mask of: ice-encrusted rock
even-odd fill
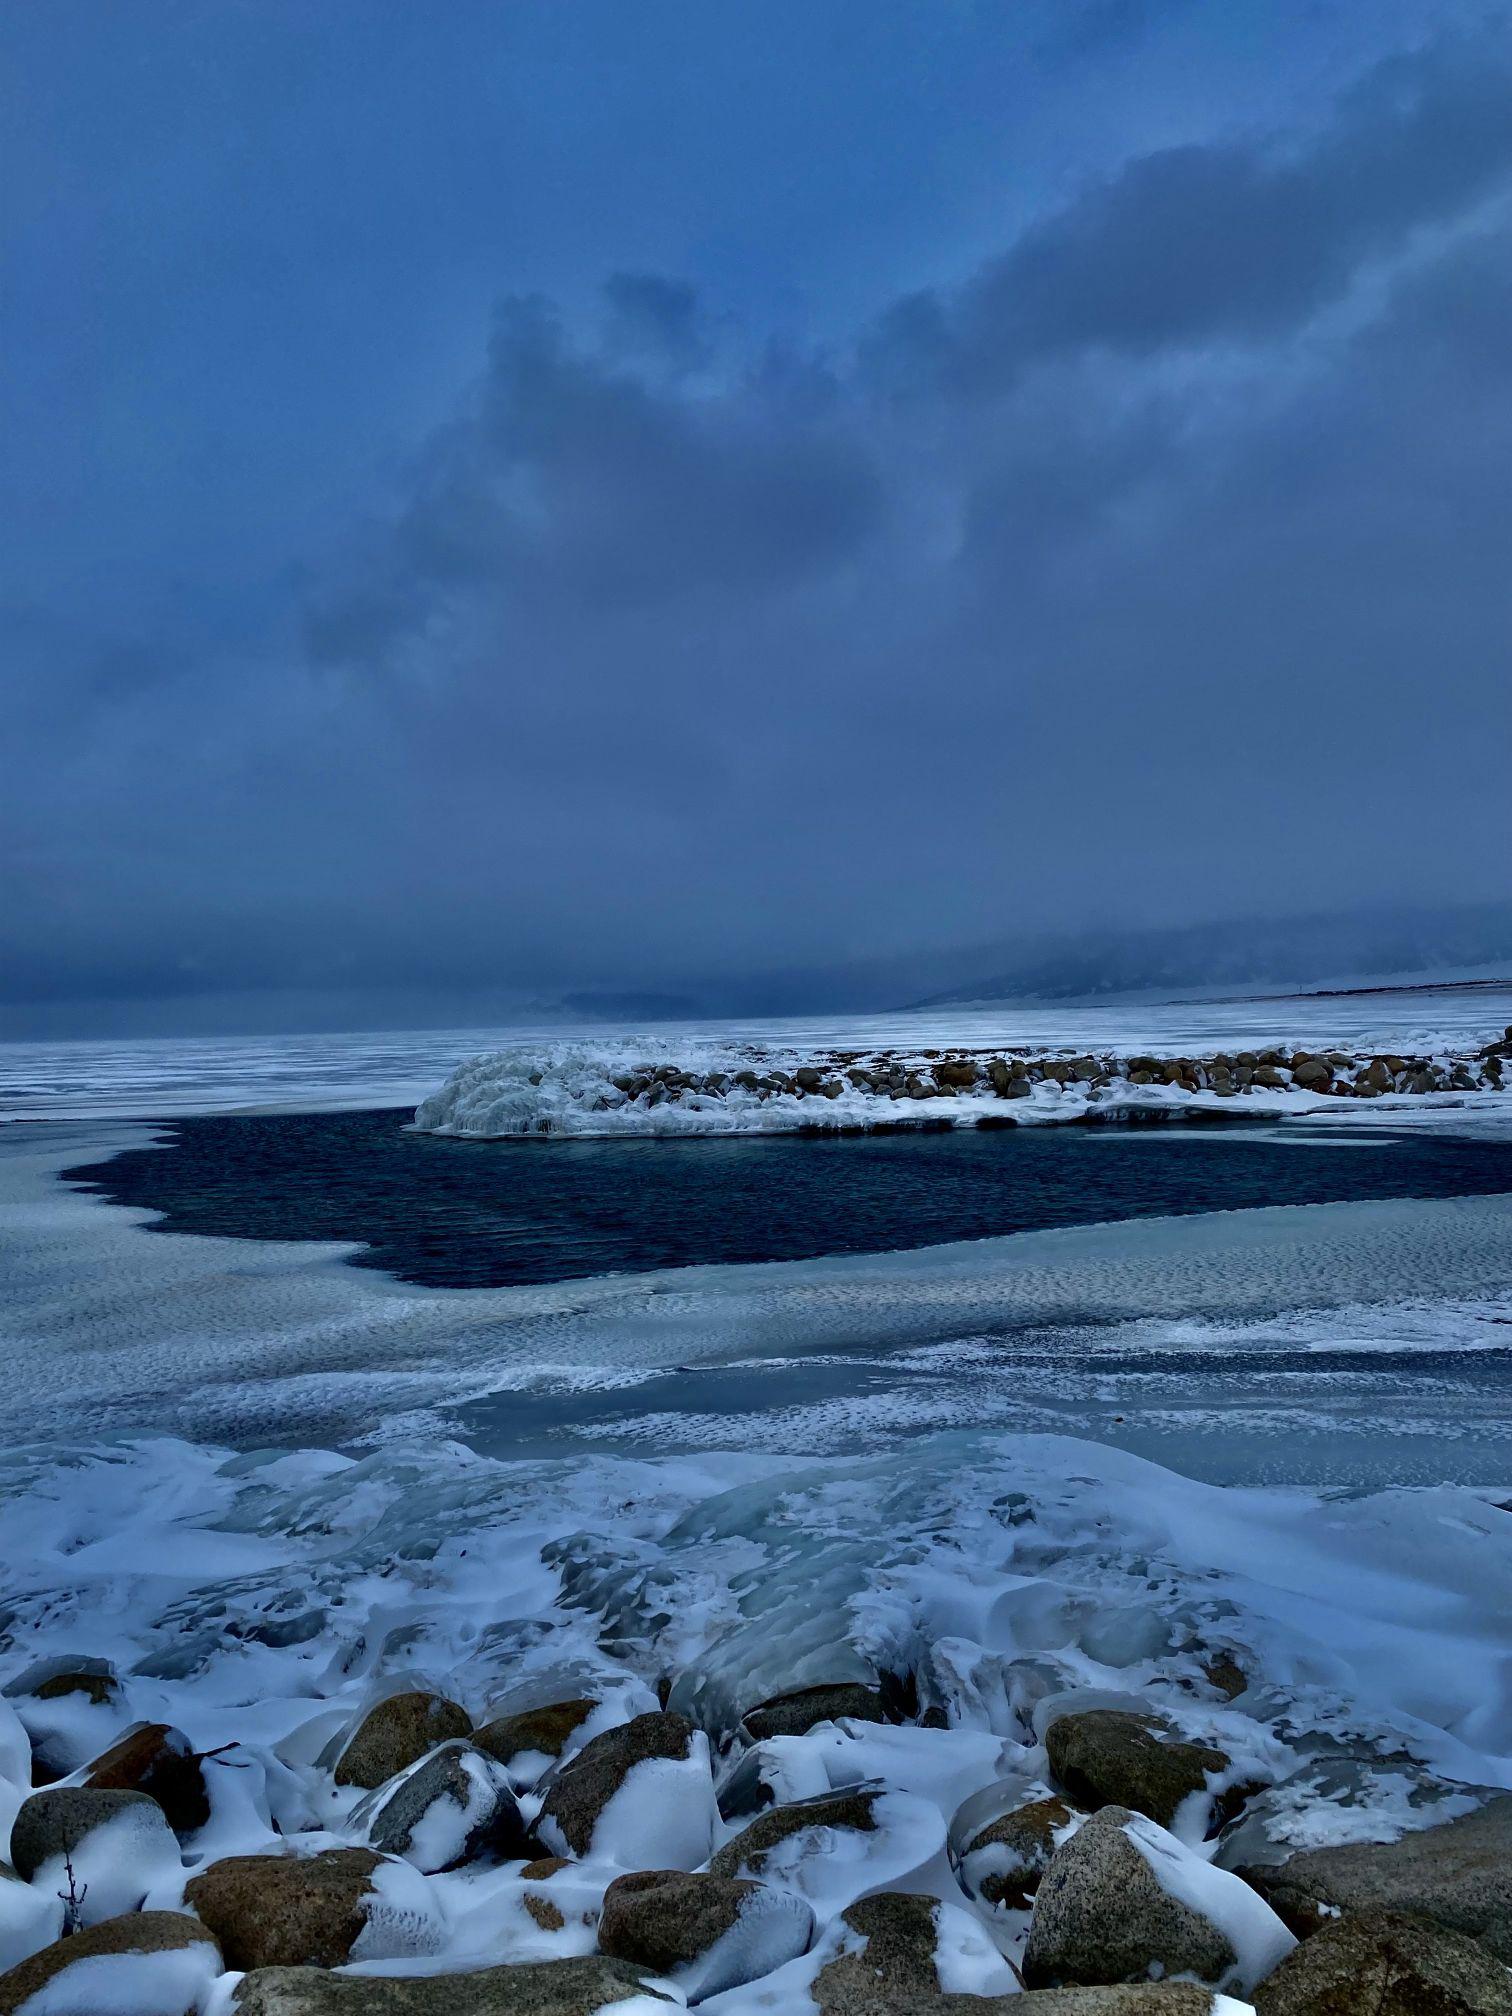
[[[846,1948],[819,1971],[811,1993],[823,2016],[874,2016],[874,2012],[938,2010],[943,1999],[953,2006],[964,1997],[948,1990],[964,1990],[976,2008],[997,2007],[997,1996],[1013,1989],[1012,1973],[971,1912],[925,1895],[884,1892],[861,1898],[842,1912]]]
[[[600,1951],[672,1979],[691,2002],[758,1979],[806,1951],[815,1935],[815,1917],[805,1901],[790,1893],[747,1881],[672,1871],[642,1871],[619,1876],[605,1892],[598,1930]]]
[[[477,1861],[527,1859],[534,1849],[530,1832],[502,1765],[464,1740],[445,1743],[390,1785],[380,1789],[363,1811],[371,1847],[382,1853],[402,1857],[424,1873],[435,1873]]]
[[[1205,1679],[1225,1700],[1234,1701],[1247,1692],[1252,1683],[1250,1675],[1229,1649],[1221,1648],[1206,1655],[1201,1662],[1201,1670]]]
[[[1242,1993],[1270,1972],[1292,1946],[1292,1936],[1258,1896],[1237,1877],[1212,1867],[1164,1829],[1127,1809],[1106,1806],[1054,1853],[1035,1900],[1023,1970],[1030,1987],[1117,1984],[1160,1975],[1189,1975],[1212,1986]]]
[[[719,1815],[727,1821],[743,1819],[782,1800],[781,1783],[785,1774],[777,1752],[770,1746],[762,1744],[737,1753],[717,1783],[716,1792]]]
[[[1165,1827],[1171,1827],[1183,1803],[1195,1796],[1206,1800],[1200,1831],[1205,1831],[1212,1812],[1212,1787],[1230,1771],[1231,1759],[1219,1749],[1180,1740],[1165,1717],[1107,1708],[1060,1714],[1045,1731],[1045,1745],[1054,1777],[1073,1803],[1092,1812],[1104,1806],[1121,1806],[1143,1814]]]
[[[83,1782],[88,1789],[139,1791],[160,1804],[172,1830],[181,1837],[197,1830],[211,1817],[201,1761],[182,1732],[164,1723],[138,1723],[88,1765]]]
[[[686,1718],[674,1713],[647,1713],[593,1737],[549,1778],[535,1831],[549,1848],[579,1856],[593,1854],[632,1867],[695,1868],[708,1857],[716,1814],[707,1740]]]
[[[440,1974],[392,1976],[334,1974],[310,1967],[262,1969],[248,1974],[237,1989],[233,2007],[237,2016],[592,2016],[638,1998],[660,1999],[675,2007],[673,1998],[631,1965],[601,1955]]]
[[[1294,1930],[1304,1936],[1335,1915],[1373,1908],[1409,1913],[1480,1940],[1506,1965],[1512,1966],[1512,1796],[1501,1796],[1476,1811],[1439,1826],[1407,1834],[1394,1843],[1364,1843],[1302,1851],[1276,1867],[1253,1866],[1240,1871]]]
[[[29,1698],[46,1702],[78,1694],[94,1705],[105,1705],[119,1699],[121,1690],[113,1668],[108,1661],[88,1656],[61,1655],[33,1662],[4,1687],[4,1694],[12,1699]]]
[[[184,1899],[217,1937],[229,1968],[238,1970],[271,1967],[337,1967],[352,1959],[401,1958],[433,1950],[439,1942],[439,1913],[425,1880],[408,1864],[357,1847],[309,1855],[259,1855],[224,1858],[189,1880]]]
[[[386,1697],[368,1712],[337,1760],[334,1775],[337,1783],[374,1790],[410,1766],[443,1741],[466,1736],[471,1732],[471,1719],[458,1704],[424,1690],[413,1690]]]
[[[971,1833],[960,1853],[956,1872],[967,1895],[991,1908],[1028,1909],[1058,1842],[1078,1818],[1060,1798],[1047,1797],[1014,1807]]]
[[[42,1998],[34,2007],[98,2016],[187,2016],[199,2007],[213,1980],[222,1972],[221,1957],[212,1935],[195,1919],[184,1913],[145,1910],[114,1917],[46,1946],[0,1975],[0,2016],[12,2016],[35,1998]]]
[[[1512,2016],[1512,1976],[1483,1944],[1462,1934],[1404,1914],[1370,1910],[1333,1921],[1297,1948],[1255,1991],[1256,2016]]]
[[[11,1833],[11,1861],[19,1876],[46,1892],[73,1892],[78,1922],[89,1926],[138,1908],[154,1885],[177,1877],[182,1867],[178,1844],[158,1803],[142,1793],[53,1786],[32,1794],[20,1807]]]
[[[769,1855],[783,1843],[806,1831],[822,1829],[869,1833],[877,1830],[874,1809],[883,1788],[876,1784],[833,1791],[764,1811],[734,1838],[719,1849],[709,1862],[710,1872],[727,1878],[739,1875],[760,1876]]]
[[[742,1726],[753,1740],[761,1741],[775,1736],[802,1736],[820,1723],[845,1718],[866,1722],[881,1723],[894,1719],[888,1712],[880,1688],[860,1682],[845,1682],[806,1688],[771,1698],[745,1713]]]
[[[1495,1788],[1445,1782],[1404,1758],[1342,1752],[1329,1745],[1310,1757],[1292,1775],[1258,1793],[1220,1839],[1214,1858],[1221,1867],[1252,1872],[1277,1867],[1299,1852],[1345,1845],[1392,1842],[1405,1831],[1443,1826],[1501,1795]]]
[[[483,1724],[473,1733],[473,1744],[507,1766],[521,1755],[539,1754],[552,1759],[559,1757],[569,1740],[598,1704],[592,1699],[582,1698],[551,1703],[500,1716]]]

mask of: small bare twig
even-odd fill
[[[82,1907],[89,1885],[78,1886],[71,1856],[71,1843],[64,1848],[65,1871],[68,1889],[57,1893],[64,1906],[64,1913],[60,1937],[67,1937],[81,1929]]]
[[[241,1746],[237,1741],[233,1740],[203,1752],[194,1753],[198,1762],[214,1761],[221,1764],[224,1768],[251,1768],[248,1762],[237,1763],[227,1760],[224,1753]]]

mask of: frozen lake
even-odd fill
[[[1357,1106],[1304,1123],[814,1138],[465,1144],[404,1131],[402,1112],[365,1110],[377,1086],[425,1091],[474,1038],[404,1036],[250,1044],[86,1046],[8,1056],[9,1087],[36,1117],[0,1131],[8,1293],[1,1361],[15,1434],[154,1429],[237,1445],[375,1446],[402,1436],[445,1434],[497,1458],[710,1449],[845,1454],[907,1444],[915,1461],[931,1435],[984,1427],[1088,1436],[1214,1481],[1334,1486],[1512,1481],[1512,1102],[1420,1099],[1388,1116]],[[1451,990],[1439,996],[1077,1012],[1037,1027],[1039,1040],[1180,1043],[1261,1041],[1261,1029],[1326,1040],[1473,1047],[1512,1013],[1512,998]],[[127,1106],[178,1118],[155,1126],[112,1118]],[[938,1018],[913,1019],[908,1041],[946,1033]],[[751,1026],[738,1039],[757,1046],[795,1035]],[[857,1041],[860,1024],[827,1024],[823,1041]]]
[[[928,1795],[931,1834],[903,1842],[888,1881],[956,1883],[936,1854],[958,1801],[1029,1756],[1022,1703],[1065,1688],[1149,1700],[1274,1778],[1306,1770],[1319,1745],[1349,1759],[1347,1795],[1304,1800],[1311,1839],[1394,1831],[1414,1785],[1512,1785],[1512,1605],[1512,1099],[1435,1097],[1262,1123],[799,1139],[465,1142],[405,1132],[387,1102],[426,1094],[487,1032],[245,1044],[76,1046],[3,1052],[8,1107],[28,1118],[0,1128],[0,1376],[7,1447],[0,1478],[0,1679],[41,1655],[88,1650],[129,1676],[133,1710],[182,1726],[199,1746],[319,1743],[380,1690],[433,1684],[478,1708],[508,1687],[593,1692],[632,1712],[670,1697],[716,1731],[751,1700],[817,1681],[908,1671],[949,1727],[870,1731],[808,1749]],[[1060,1017],[1039,1040],[1173,1049],[1276,1040],[1470,1051],[1512,1018],[1512,1001],[1453,995]],[[1214,1704],[1196,1658],[1218,1644],[1266,1682],[1232,1709]],[[839,1025],[741,1033],[743,1044],[859,1040]],[[961,1026],[914,1022],[870,1041],[971,1040]],[[1033,1040],[999,1016],[979,1041]]]

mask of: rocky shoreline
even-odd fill
[[[987,1093],[1005,1101],[1031,1097],[1035,1087],[1087,1087],[1091,1099],[1112,1089],[1159,1088],[1228,1097],[1293,1090],[1311,1095],[1375,1099],[1386,1095],[1503,1090],[1507,1080],[1504,1060],[1512,1058],[1512,1032],[1472,1056],[1442,1057],[1276,1049],[1215,1053],[1205,1057],[1101,1054],[1015,1055],[970,1051],[926,1052],[913,1059],[882,1052],[863,1059],[850,1053],[829,1054],[793,1069],[698,1072],[663,1063],[614,1076],[610,1082],[626,1101],[651,1107],[697,1095],[720,1099],[740,1090],[759,1098],[839,1099],[847,1089],[896,1102],[923,1102]]]
[[[287,1833],[273,1852],[219,1853],[215,1817],[289,1764],[234,1744],[203,1752],[170,1725],[135,1722],[101,1754],[64,1771],[94,1711],[127,1712],[129,1686],[98,1661],[24,1674],[6,1690],[3,1768],[20,1797],[0,1884],[0,2016],[340,2016],[347,2011],[389,2016],[644,2016],[668,2006],[849,2016],[1240,2016],[1508,2016],[1512,1997],[1512,1796],[1422,1782],[1415,1827],[1397,1839],[1286,1852],[1275,1789],[1241,1757],[1151,1707],[1061,1704],[1039,1729],[1034,1781],[988,1784],[961,1801],[938,1864],[950,1891],[892,1888],[888,1855],[921,1825],[918,1797],[877,1775],[792,1797],[794,1765],[884,1731],[911,1731],[916,1759],[950,1722],[900,1675],[808,1687],[754,1705],[731,1730],[705,1731],[669,1705],[634,1714],[593,1695],[540,1701],[477,1721],[458,1701],[418,1688],[389,1693],[331,1739],[305,1769],[317,1823]],[[546,1956],[479,1965],[440,1955],[440,1880],[496,1873],[492,1911],[529,1921]],[[1265,1685],[1229,1647],[1200,1651],[1190,1719],[1203,1722],[1203,1702],[1241,1710]]]
[[[1500,1093],[1512,1085],[1511,1028],[1475,1051],[1438,1054],[1295,1047],[1222,1050],[1203,1055],[994,1049],[828,1050],[808,1054],[623,1062],[571,1052],[539,1060],[509,1051],[470,1060],[416,1110],[416,1126],[423,1131],[487,1138],[537,1134],[732,1131],[866,1131],[913,1126],[997,1126],[1155,1121],[1226,1111],[1233,1100],[1252,1111],[1305,1112],[1339,1100],[1397,1102],[1429,1095],[1470,1096]]]

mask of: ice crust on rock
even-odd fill
[[[444,1743],[361,1804],[360,1813],[366,1821],[369,1842],[377,1850],[402,1857],[424,1873],[436,1873],[470,1860],[522,1858],[527,1852],[526,1828],[504,1766],[460,1738]]]
[[[1286,1956],[1297,1942],[1270,1906],[1241,1879],[1218,1867],[1169,1832],[1141,1815],[1126,1820],[1123,1832],[1131,1840],[1165,1892],[1223,1932],[1238,1959],[1236,1982],[1228,1984],[1250,1993]]]

